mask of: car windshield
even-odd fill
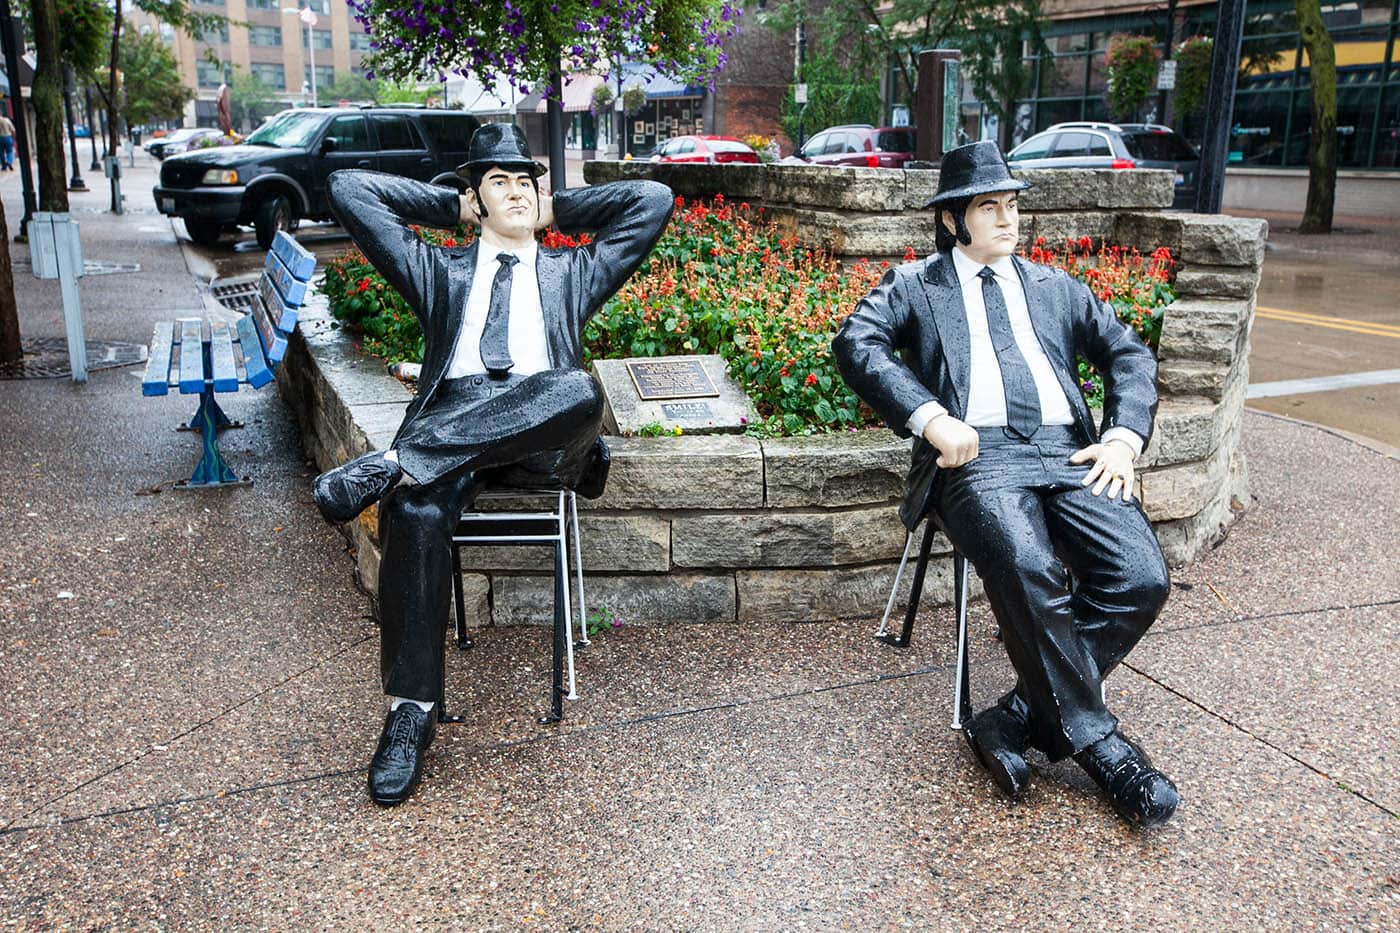
[[[323,122],[324,114],[304,111],[288,111],[275,117],[248,137],[246,143],[283,148],[295,148],[307,146]]]
[[[1187,142],[1175,133],[1165,132],[1145,132],[1143,133],[1124,133],[1122,139],[1130,155],[1137,159],[1151,161],[1165,161],[1174,162],[1196,160],[1198,156]]]
[[[912,130],[903,129],[899,130],[883,130],[877,133],[876,140],[876,150],[884,152],[913,152],[915,148],[915,136]]]

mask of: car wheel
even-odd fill
[[[185,218],[184,222],[186,230],[192,241],[201,246],[211,247],[217,244],[223,232],[223,224],[219,221],[203,219]]]
[[[295,230],[298,224],[298,220],[288,198],[284,195],[275,195],[261,202],[256,212],[254,224],[258,246],[262,249],[270,249],[276,234],[280,230],[291,232]]]

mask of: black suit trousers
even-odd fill
[[[445,632],[450,613],[451,575],[455,572],[450,539],[460,514],[480,490],[491,485],[537,485],[540,479],[572,485],[597,439],[602,413],[602,394],[595,381],[583,370],[552,370],[498,383],[483,376],[446,381],[395,445],[401,466],[417,483],[400,483],[379,504],[379,530],[382,549],[379,580],[379,610],[381,629],[381,678],[386,694],[428,701],[437,701],[441,691]]]
[[[1069,464],[1069,456],[1083,444],[1070,428],[1044,427],[1028,442],[1007,437],[1001,429],[981,429],[980,456],[962,467],[944,471],[936,499],[937,516],[951,543],[972,563],[982,580],[1018,680],[1016,692],[1029,707],[1033,742],[1053,760],[1067,757],[1111,733],[1118,723],[1101,701],[1101,680],[1126,656],[1156,618],[1168,595],[1169,579],[1161,550],[1139,502],[1095,496],[1081,483],[1090,466]],[[1072,592],[1066,571],[1074,577]]]

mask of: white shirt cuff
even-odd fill
[[[1104,432],[1101,438],[1101,443],[1107,443],[1112,440],[1120,440],[1127,444],[1133,452],[1134,459],[1140,456],[1144,445],[1143,439],[1133,431],[1124,427],[1118,426],[1110,428]]]
[[[923,436],[924,427],[934,418],[948,412],[938,401],[929,401],[915,409],[906,423],[906,427],[916,436]]]

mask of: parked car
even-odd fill
[[[745,143],[735,138],[713,135],[682,135],[667,140],[652,157],[650,161],[670,163],[747,163],[756,164],[761,161],[755,151]]]
[[[825,129],[811,137],[792,158],[811,164],[867,167],[876,168],[902,168],[906,162],[914,159],[916,131],[913,127],[887,127],[879,128],[868,125],[845,125]]]
[[[153,139],[144,146],[147,152],[159,161],[171,155],[187,151],[200,145],[202,140],[221,137],[223,135],[218,128],[203,127],[178,129],[158,139]]]
[[[1185,139],[1167,127],[1153,124],[1117,124],[1098,122],[1069,122],[1055,125],[1023,142],[1006,155],[1012,168],[1096,168],[1127,169],[1142,168],[1174,170],[1176,189],[1173,208],[1189,208],[1194,204],[1199,156]]]
[[[277,230],[294,230],[301,219],[328,220],[332,217],[325,193],[329,174],[341,168],[372,169],[464,190],[465,182],[453,170],[467,160],[468,141],[480,122],[469,114],[456,111],[402,108],[305,108],[282,111],[249,136],[243,144],[216,149],[196,150],[166,158],[153,194],[160,214],[182,218],[192,240],[203,245],[214,245],[224,233],[242,226],[253,226],[260,248],[269,248]]]

